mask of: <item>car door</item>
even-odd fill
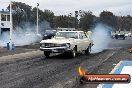
[[[77,49],[78,51],[82,51],[82,41],[83,37],[81,32],[78,32],[78,38],[76,42],[77,45]]]
[[[83,38],[82,41],[83,46],[82,44],[82,49],[85,50],[88,48],[89,44],[89,39],[85,33],[83,32],[82,33]]]
[[[80,37],[79,35],[80,40],[80,44],[79,44],[81,52],[83,50],[86,50],[88,46],[88,39],[86,35],[85,36],[84,32],[80,32]]]

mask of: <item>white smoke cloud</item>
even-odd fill
[[[111,38],[110,38],[108,30],[111,30],[111,28],[105,25],[101,24],[97,24],[95,28],[93,30],[92,39],[94,42],[94,46],[92,48],[92,53],[97,53],[102,51],[108,48],[109,43],[111,42]]]
[[[12,33],[13,33],[12,36],[12,42],[13,42],[15,46],[20,46],[33,44],[37,42],[40,42],[41,41],[43,36],[40,34],[36,34],[36,26],[34,25],[29,24],[31,23],[24,22],[26,23],[22,23],[23,27],[24,28],[16,27],[16,29],[14,29]],[[5,46],[10,42],[10,32],[8,31],[4,32],[3,32],[0,38],[0,45]],[[51,27],[47,24],[49,23],[43,22],[39,25],[39,33],[44,33],[44,31],[46,28],[50,28]],[[43,26],[43,28],[40,27]]]
[[[34,43],[38,41],[40,41],[41,37],[41,35],[36,35],[38,34],[34,33],[29,32],[29,33],[24,32],[20,32],[18,33],[17,31],[13,33],[12,36],[12,42],[16,45],[14,46],[19,46],[28,45]],[[6,46],[6,44],[10,42],[10,33],[9,32],[5,32],[3,33],[2,33],[0,42],[2,46]]]

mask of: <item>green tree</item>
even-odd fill
[[[27,22],[34,24],[36,24],[37,16],[37,9],[35,6],[32,10],[32,7],[24,3],[20,2],[12,2],[12,6],[13,18],[13,25],[16,26],[22,27],[22,23]],[[38,8],[39,22],[39,23],[43,23],[41,22],[45,23],[42,21],[46,21],[50,23],[51,24],[49,25],[53,27],[53,23],[54,13],[53,12],[49,10],[45,10],[43,11]],[[10,10],[10,5],[6,8],[9,10]]]
[[[42,10],[38,9],[38,16],[39,14],[38,19],[40,24],[41,22],[45,21],[49,22],[52,27],[53,27],[53,23],[54,13],[52,11],[48,10],[44,10],[44,13]],[[31,23],[32,21],[35,25],[37,18],[37,8],[36,7],[32,9],[32,13],[31,18],[32,16]]]
[[[100,22],[109,26],[114,27],[112,28],[117,28],[118,27],[117,24],[117,18],[116,17],[112,12],[108,11],[104,11],[100,13]]]
[[[88,12],[82,12],[80,16],[81,16],[80,19],[80,25],[79,23],[80,28],[84,29],[82,30],[87,30],[93,25],[94,17],[95,17],[92,13],[91,11],[86,11]]]
[[[74,28],[75,26],[75,17],[74,17],[63,15],[59,16],[55,16],[54,18],[54,22],[53,20],[54,24],[54,28],[55,27],[58,28],[56,27],[67,28]]]
[[[13,18],[13,23],[16,27],[16,25],[20,26],[20,23],[24,21],[28,21],[26,22],[30,21],[31,15],[30,17],[31,13],[31,8],[32,10],[31,6],[28,5],[24,3],[20,2],[12,2],[12,6]],[[10,10],[10,5],[6,8],[9,10]]]
[[[119,17],[118,15],[118,24],[120,29],[123,30],[128,30],[128,32],[131,28],[132,30],[132,17],[129,15],[125,16],[123,16]]]

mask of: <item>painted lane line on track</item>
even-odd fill
[[[121,73],[123,68],[126,66],[131,66],[132,68],[132,61],[120,61],[109,74],[120,74]],[[99,84],[97,88],[113,88],[111,87],[115,84]]]
[[[111,69],[113,70],[108,74],[113,74],[118,67],[119,67],[122,62],[121,60],[114,68],[115,69]],[[103,88],[104,84],[100,84],[96,87],[99,88]]]

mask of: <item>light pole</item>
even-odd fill
[[[12,2],[10,0],[10,44],[9,42],[10,46],[10,50],[12,50],[12,4],[11,6]]]
[[[78,11],[75,11],[75,29],[79,28],[78,27]]]
[[[69,27],[70,19],[72,15],[72,13],[68,14],[68,23],[67,21],[68,25],[68,29]]]
[[[37,35],[38,33],[38,9],[39,3],[37,3]]]

